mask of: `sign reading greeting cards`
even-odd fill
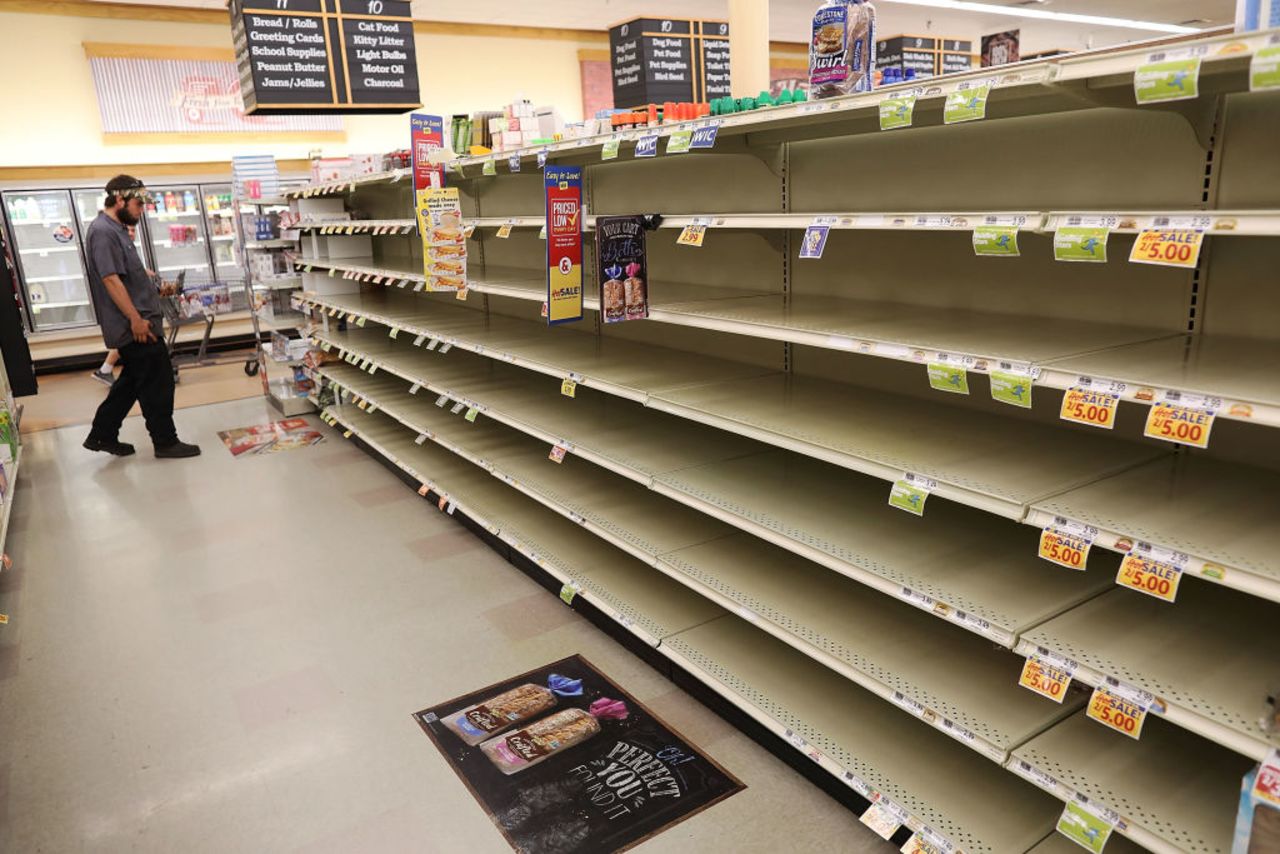
[[[603,320],[608,323],[647,318],[649,313],[647,290],[647,262],[644,218],[640,216],[601,216],[596,218],[597,251]]]
[[[416,713],[414,717],[516,851],[567,854],[601,854],[625,850],[743,789],[743,785],[582,658],[573,656]]]
[[[549,166],[544,169],[545,211],[547,234],[547,266],[548,272],[547,321],[549,325],[583,319],[584,279],[582,233],[582,169],[578,167]]]
[[[458,188],[419,189],[415,195],[418,226],[423,248],[425,287],[426,291],[460,291],[466,289],[467,247]]]

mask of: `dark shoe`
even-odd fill
[[[155,452],[155,458],[166,459],[189,458],[201,455],[201,449],[196,445],[177,441],[172,444],[161,447],[156,447]]]
[[[133,445],[117,441],[109,441],[103,440],[90,436],[83,442],[83,447],[91,451],[100,452],[106,452],[118,456],[127,456],[135,453],[135,449]]]
[[[103,372],[96,370],[90,374],[92,378],[104,384],[110,388],[114,385],[115,379],[113,373],[109,372]]]

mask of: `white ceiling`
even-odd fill
[[[1050,48],[1078,49],[1108,45],[1154,37],[1154,33],[1108,26],[1072,24],[1022,18],[1017,15],[1019,4],[1046,11],[1067,12],[1203,27],[1229,25],[1234,18],[1234,0],[983,0],[990,4],[1011,7],[1008,15],[934,9],[888,0],[876,0],[878,32],[885,37],[902,33],[976,39],[988,33],[1021,28],[1024,54]],[[641,16],[728,19],[728,0],[542,0],[536,3],[514,3],[509,0],[469,0],[465,3],[436,0],[412,0],[415,17],[441,21],[600,30],[614,23]],[[770,0],[771,36],[776,41],[808,42],[808,21],[819,0]],[[130,0],[150,5],[225,9],[226,0]]]

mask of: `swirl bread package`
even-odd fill
[[[516,731],[489,739],[479,747],[495,766],[506,775],[511,775],[537,764],[558,753],[586,741],[602,731],[600,719],[624,720],[630,713],[623,701],[601,698],[591,704],[588,710],[569,708],[554,713]]]
[[[875,8],[869,3],[862,0],[828,0],[814,13],[810,51],[810,98],[822,98],[872,90],[875,64]]]
[[[557,703],[557,697],[580,696],[583,692],[581,681],[551,674],[546,687],[529,683],[523,684],[442,718],[441,723],[469,746],[473,746],[518,723],[529,720],[554,707]]]

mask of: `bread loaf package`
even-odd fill
[[[582,682],[551,673],[547,686],[526,683],[442,718],[442,724],[468,745],[473,746],[518,723],[531,720],[557,705],[557,696],[578,696],[582,694]]]
[[[875,8],[869,3],[862,0],[828,0],[814,13],[810,51],[810,98],[831,97],[855,92],[870,91],[873,85],[875,38]]]
[[[602,697],[590,705],[589,710],[570,708],[554,713],[516,731],[490,739],[479,747],[495,766],[505,774],[510,775],[531,767],[558,753],[586,741],[601,731],[600,719],[624,720],[629,713],[624,702]]]

